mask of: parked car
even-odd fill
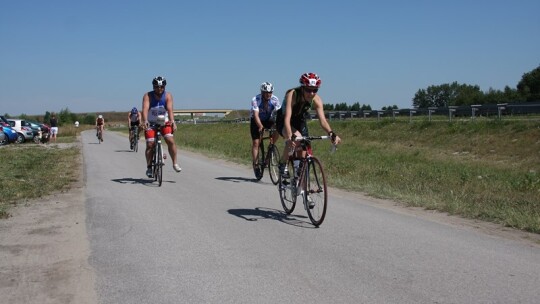
[[[34,130],[32,128],[30,124],[25,120],[8,118],[7,120],[11,127],[16,130],[19,135],[17,142],[22,143],[26,141],[27,140],[33,140],[35,136],[38,136],[40,131]]]
[[[41,131],[40,140],[43,143],[47,142],[49,140],[50,134],[50,128],[47,124],[32,120],[27,120],[32,126],[32,128],[37,128]],[[35,137],[34,140],[35,142]]]
[[[4,145],[10,143],[14,143],[17,141],[18,137],[18,133],[13,129],[11,127],[8,123],[4,123],[4,122],[0,120],[0,133],[4,134],[3,140],[0,141],[0,145]]]

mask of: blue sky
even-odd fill
[[[305,72],[317,72],[323,81],[319,93],[325,103],[370,104],[374,110],[391,105],[410,109],[415,92],[433,85],[455,82],[480,86],[481,90],[515,88],[522,75],[540,66],[540,0],[396,1],[387,0],[373,1],[297,1],[293,0],[255,1],[250,0],[228,1],[201,0],[193,1],[117,1],[113,0],[71,1],[56,0],[42,1],[23,1],[1,1],[0,7],[0,113],[13,115],[26,114],[42,114],[68,108],[73,112],[127,111],[134,106],[140,107],[143,94],[151,89],[151,79],[160,74],[168,79],[167,90],[173,94],[176,109],[213,108],[248,109],[252,97],[257,94],[261,82],[270,81],[275,85],[275,94],[281,99],[287,89],[297,86],[299,76]]]

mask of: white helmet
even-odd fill
[[[265,82],[261,84],[261,89],[260,87],[261,92],[268,92],[272,93],[274,89],[272,84],[268,82]]]
[[[99,115],[98,118],[100,118],[100,119],[104,117],[101,115]]]

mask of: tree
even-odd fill
[[[323,104],[323,110],[326,111],[333,111],[334,109],[334,105],[332,104]]]
[[[540,101],[540,65],[537,68],[529,72],[524,74],[518,84],[517,87],[518,92],[528,101]]]
[[[360,106],[359,102],[355,102],[350,108],[351,111],[358,111],[360,110]]]

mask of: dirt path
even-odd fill
[[[45,198],[17,206],[11,210],[12,216],[5,220],[0,220],[0,303],[20,304],[37,303],[43,304],[48,303],[98,303],[94,288],[95,277],[92,268],[88,265],[89,249],[85,221],[85,208],[83,175],[82,170],[79,180],[69,192],[55,194]]]

